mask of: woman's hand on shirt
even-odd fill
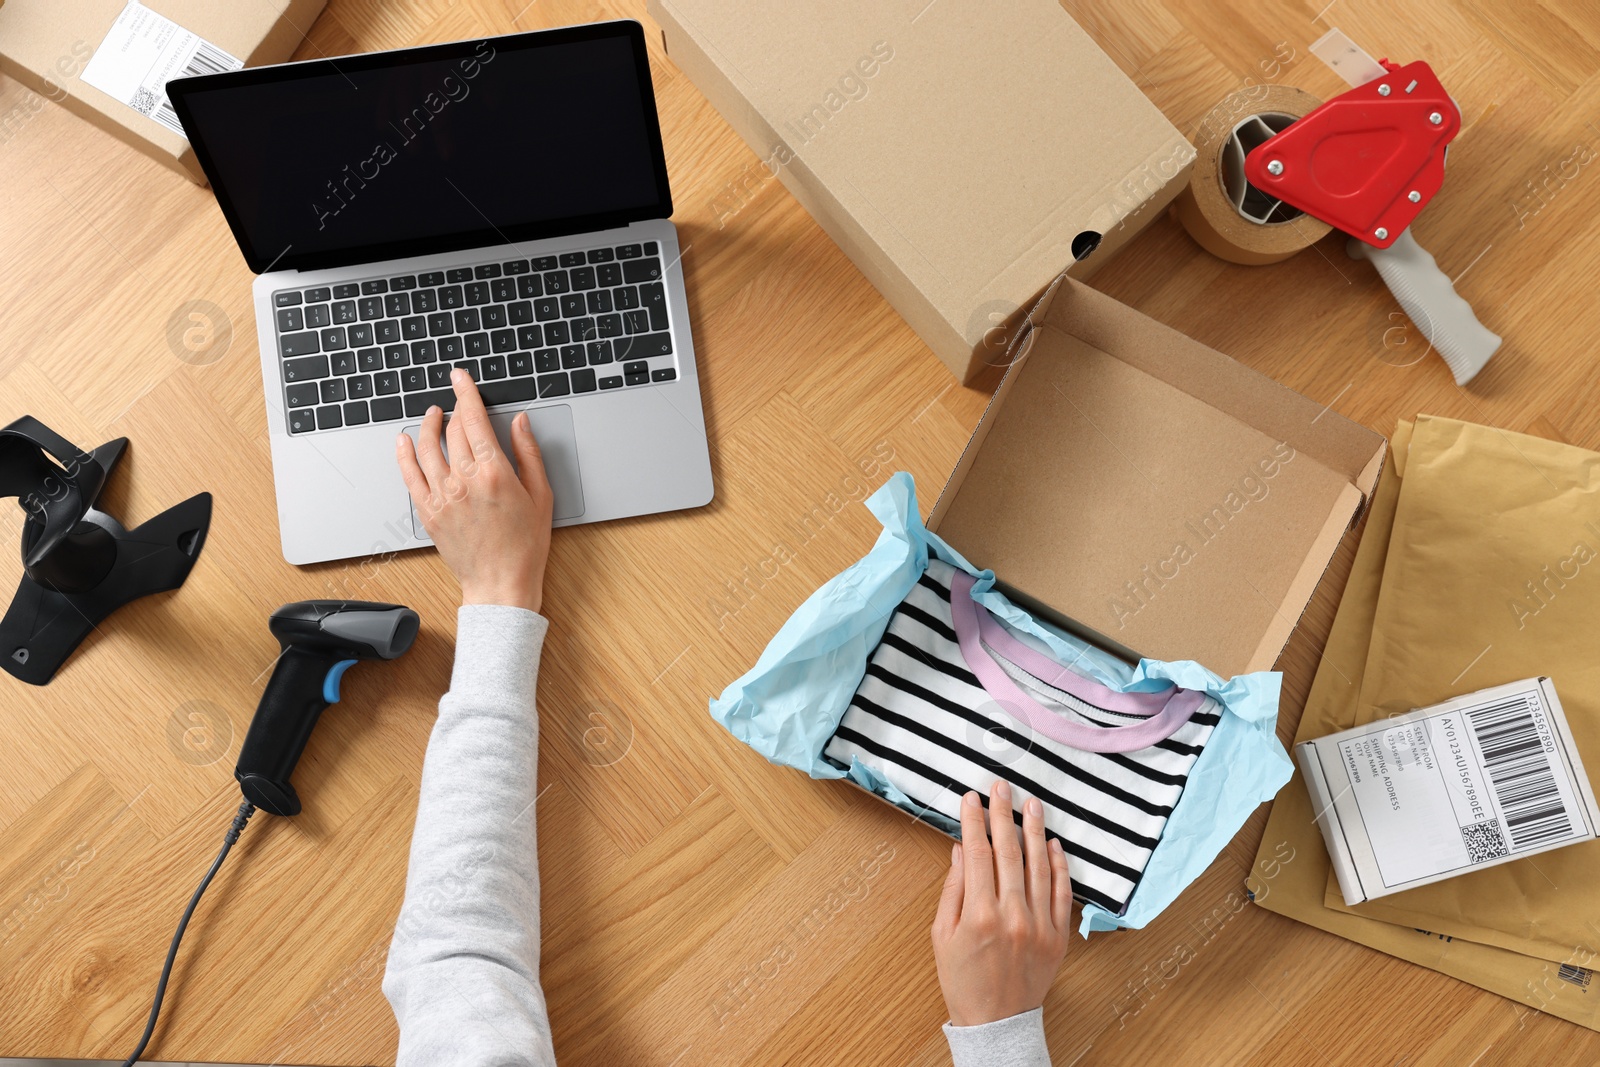
[[[510,429],[516,469],[500,447],[475,384],[465,371],[458,369],[451,373],[457,400],[454,414],[443,431],[449,459],[439,445],[443,412],[435,405],[424,416],[416,446],[404,432],[397,437],[397,462],[420,519],[445,562],[461,584],[463,604],[499,604],[541,611],[543,581],[551,534],[553,499],[539,450],[525,413],[519,413]]]
[[[997,832],[991,844],[980,799],[975,791],[965,795],[961,808],[962,840],[952,848],[952,861],[931,932],[939,979],[953,1025],[974,1026],[1007,1018],[1040,1007],[1066,954],[1070,925],[1071,890],[1066,858],[1058,841],[1046,841],[1041,802],[1031,797],[1024,806],[1021,844],[1015,831],[1010,787],[1000,780],[991,787],[989,817]]]

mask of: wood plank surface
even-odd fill
[[[295,775],[307,811],[293,821],[258,816],[198,909],[151,1055],[167,1061],[392,1064],[397,1031],[378,984],[403,882],[422,754],[451,665],[455,586],[432,551],[295,569],[280,559],[248,275],[212,196],[12,81],[0,77],[0,422],[31,413],[83,446],[126,434],[134,442],[107,495],[109,511],[136,522],[198,490],[216,493],[216,519],[202,559],[182,592],[137,602],[98,629],[49,688],[0,687],[0,1056],[123,1057],[137,1038],[171,930],[238,802],[230,769],[276,651],[265,617],[277,604],[318,595],[401,601],[425,618],[416,648],[400,662],[353,671]],[[981,413],[987,394],[960,386],[676,68],[653,31],[648,36],[681,237],[718,497],[707,509],[559,531],[544,599],[552,624],[540,689],[545,981],[562,1064],[945,1064],[944,1018],[927,937],[947,843],[855,790],[767,765],[710,721],[705,701],[743,671],[806,594],[866,551],[877,529],[858,501],[894,469],[911,471],[929,505]],[[1465,115],[1445,186],[1414,229],[1504,347],[1469,390],[1456,387],[1367,264],[1347,260],[1338,235],[1276,267],[1240,268],[1209,257],[1163,216],[1093,279],[1096,287],[1382,433],[1421,410],[1600,447],[1595,273],[1600,267],[1600,7],[1572,2],[1322,0],[1064,0],[1064,5],[1183,132],[1227,91],[1267,80],[1330,96],[1342,87],[1306,47],[1335,23],[1373,52],[1431,61]],[[1600,1036],[1247,905],[1241,886],[1264,823],[1260,812],[1206,874],[1149,928],[1075,942],[1045,1009],[1056,1064],[1571,1064],[1600,1062]],[[332,0],[296,53],[312,58],[644,13],[630,0]],[[1282,737],[1291,737],[1351,560],[1350,536],[1283,656]],[[840,897],[841,874],[866,861],[875,873]]]

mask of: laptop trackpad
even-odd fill
[[[579,464],[570,407],[566,405],[552,405],[526,409],[533,433],[540,447],[547,475],[553,491],[553,520],[561,520],[579,517],[585,511]],[[502,451],[516,464],[515,453],[511,445],[511,423],[519,411],[509,410],[489,415]],[[430,540],[413,506],[411,513],[415,535],[420,539]],[[420,425],[410,425],[404,430],[416,443],[420,432]],[[448,446],[443,449],[448,460]]]

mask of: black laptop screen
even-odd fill
[[[593,230],[671,214],[671,202],[641,28],[624,21],[236,72],[171,82],[167,89],[252,271],[327,267]]]

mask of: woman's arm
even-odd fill
[[[415,450],[404,434],[398,440],[400,466],[422,521],[462,587],[455,666],[426,752],[405,893],[383,984],[400,1026],[399,1065],[528,1067],[555,1063],[546,1008],[539,982],[539,923],[535,812],[537,752],[536,682],[540,651],[548,623],[541,615],[543,570],[550,537],[551,497],[536,444],[523,416],[512,427],[521,479],[501,453],[471,378],[455,372],[458,407],[446,433],[448,461],[438,446],[442,415],[436,407],[425,417]]]
[[[1050,1067],[1042,1022],[1042,1003],[1065,956],[1070,928],[1071,889],[1065,854],[1057,841],[1046,842],[1041,802],[1031,797],[1024,806],[1021,843],[1015,831],[1010,787],[1002,779],[990,789],[989,821],[996,829],[992,845],[979,795],[971,791],[962,799],[962,840],[952,848],[952,861],[932,931],[938,974],[951,1019],[944,1029],[957,1067]]]

